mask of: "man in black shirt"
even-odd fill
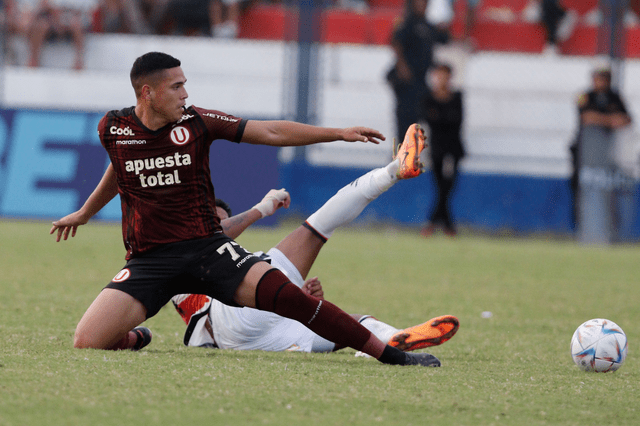
[[[396,98],[396,110],[397,140],[402,142],[406,131],[410,125],[419,121],[419,107],[420,99],[427,90],[426,81],[426,74],[433,61],[434,45],[447,43],[449,38],[448,33],[427,22],[425,16],[428,0],[406,0],[405,16],[402,22],[393,32],[391,44],[396,56],[396,63],[386,76],[392,87]]]
[[[457,232],[452,219],[449,206],[451,193],[458,173],[458,163],[464,155],[464,150],[461,139],[461,130],[463,119],[462,92],[454,90],[451,86],[452,69],[449,65],[439,64],[432,70],[433,82],[433,87],[427,91],[422,101],[422,117],[427,123],[430,129],[430,135],[429,140],[432,169],[438,191],[438,199],[434,210],[428,218],[428,226],[422,230],[422,236],[430,236],[435,230],[436,226],[442,226],[446,235],[454,236]]]
[[[585,126],[598,126],[609,132],[625,127],[631,123],[631,118],[621,97],[611,86],[611,71],[607,68],[596,69],[592,74],[592,87],[590,91],[582,93],[579,97],[577,103],[579,114],[579,124],[578,133],[570,148],[573,170],[570,183],[572,193],[573,211],[573,226],[576,222],[576,196],[578,189],[579,178],[578,173],[580,167],[579,162],[579,146],[583,131]]]

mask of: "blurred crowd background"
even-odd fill
[[[259,39],[285,39],[293,35],[287,33],[287,17],[292,11],[309,5],[322,10],[320,41],[332,42],[374,44],[388,44],[393,27],[401,21],[406,4],[404,0],[321,0],[301,2],[288,0],[2,0],[1,5],[6,61],[15,64],[17,59],[12,53],[12,38],[25,38],[30,46],[29,66],[38,66],[43,43],[58,41],[72,41],[77,51],[74,68],[82,68],[82,49],[85,35],[112,33],[150,35],[171,35],[224,38]],[[611,49],[602,33],[611,30],[607,25],[612,5],[622,4],[625,11],[620,20],[628,41],[622,41],[629,57],[640,56],[640,49],[632,40],[640,29],[640,0],[429,0],[426,20],[449,30],[453,41],[464,41],[470,51],[483,50],[582,55],[609,54]]]
[[[404,79],[401,38],[411,18],[423,22],[443,37],[420,35],[430,46],[428,65],[450,70],[444,87],[430,71],[418,81],[427,91],[440,84],[442,97],[459,94],[462,116],[458,122],[460,147],[450,162],[444,149],[439,157],[424,155],[429,170],[437,163],[443,170],[427,174],[390,197],[390,203],[372,207],[366,218],[421,226],[426,237],[439,228],[431,222],[435,216],[445,218],[444,234],[454,237],[458,227],[516,232],[547,232],[575,235],[586,241],[636,241],[640,236],[640,219],[637,193],[639,148],[636,123],[640,108],[640,61],[640,0],[124,0],[1,0],[1,64],[0,99],[3,109],[5,139],[0,144],[0,216],[56,217],[65,212],[45,209],[14,204],[12,178],[25,171],[13,164],[18,143],[14,117],[26,110],[77,111],[89,114],[127,106],[133,102],[126,76],[134,57],[149,50],[166,50],[183,60],[193,103],[250,118],[283,118],[329,126],[367,125],[381,129],[387,136],[400,138],[401,100],[393,69]],[[391,152],[334,144],[299,150],[280,150],[272,163],[277,172],[272,185],[291,187],[297,193],[301,215],[311,211],[361,169],[385,164]],[[87,192],[80,168],[65,176],[44,179],[34,171],[30,179],[33,197],[69,189],[80,198]],[[608,75],[607,93],[618,95],[626,116],[613,127],[584,114],[590,108],[606,110],[613,104],[610,97],[588,96],[594,89],[593,77]],[[586,129],[588,140],[604,140],[589,157],[610,159],[609,163],[590,164],[581,181],[579,170],[590,161],[578,147]],[[433,118],[416,109],[416,117],[432,133]],[[417,1],[425,4],[418,18],[411,10]],[[43,146],[49,159],[50,141],[44,138]],[[116,209],[103,218],[115,219]]]

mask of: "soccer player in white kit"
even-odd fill
[[[200,346],[224,349],[278,351],[329,352],[339,349],[335,344],[319,336],[300,323],[270,312],[260,311],[255,309],[230,307],[205,295],[183,294],[172,297],[174,305],[187,325],[183,343],[188,346]],[[305,279],[322,246],[337,228],[350,222],[357,217],[368,204],[392,186],[400,179],[416,176],[399,172],[399,160],[395,159],[388,166],[370,171],[339,191],[299,227],[266,253],[257,253],[286,275],[289,280],[312,296],[323,298],[322,286],[317,278]],[[444,343],[457,332],[459,325],[458,319],[450,315],[444,315],[407,329],[398,329],[367,315],[351,315],[381,340],[402,350],[409,351]],[[290,202],[289,194],[282,189],[270,191],[261,202],[248,211],[230,218],[230,210],[224,202],[218,202],[218,210],[225,234],[234,239],[251,224],[260,218],[271,215],[280,207],[288,207]]]

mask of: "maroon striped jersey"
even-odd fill
[[[215,209],[215,195],[210,173],[209,152],[212,141],[220,139],[240,142],[247,121],[218,111],[190,106],[180,120],[153,131],[144,126],[135,114],[134,107],[108,112],[101,120],[98,126],[99,139],[107,151],[116,174],[122,209],[122,231],[128,259],[151,249],[161,244],[209,237],[221,231],[220,220]]]

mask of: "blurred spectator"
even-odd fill
[[[169,22],[170,30],[170,34],[176,35],[197,36],[211,36],[212,20],[211,22],[212,4],[217,0],[169,0],[167,7],[165,20]]]
[[[236,38],[238,33],[239,19],[241,11],[241,0],[213,0],[211,6],[211,11],[213,28],[212,30],[214,37],[229,38]]]
[[[546,42],[545,53],[549,53],[554,54],[558,52],[558,45],[571,37],[579,20],[578,14],[574,11],[569,9],[565,9],[561,4],[560,0],[530,0],[522,13],[522,17],[525,22],[534,23],[542,23],[546,32]]]
[[[150,34],[154,32],[151,27],[143,11],[144,2],[140,0],[101,0],[96,13],[96,18],[97,22],[94,22],[94,31],[101,32],[114,33]]]
[[[475,43],[472,36],[472,31],[476,21],[476,17],[479,6],[481,0],[465,0],[465,9],[464,26],[463,39],[472,45],[470,46],[475,48]]]
[[[579,125],[576,137],[570,148],[573,170],[571,178],[571,185],[573,208],[573,224],[575,225],[577,217],[576,212],[576,195],[578,190],[580,165],[579,160],[579,149],[582,133],[585,126],[598,126],[604,128],[608,133],[631,124],[631,118],[621,97],[611,86],[612,75],[609,68],[599,68],[592,73],[592,86],[590,90],[580,95],[577,102],[579,117]]]
[[[448,33],[427,22],[425,15],[428,0],[406,0],[403,20],[393,33],[391,44],[395,54],[396,60],[395,64],[387,74],[387,78],[394,92],[396,100],[396,134],[399,142],[403,140],[406,131],[411,124],[419,121],[420,101],[427,90],[426,79],[426,74],[433,61],[434,48],[437,43],[447,43],[449,39]]]
[[[427,11],[427,21],[433,24],[440,26],[443,24],[450,25],[455,15],[455,3],[458,1],[463,4],[463,9],[464,13],[463,20],[463,30],[462,39],[468,43],[471,48],[475,48],[475,43],[472,36],[473,27],[474,27],[477,13],[481,0],[429,0]]]
[[[429,143],[432,170],[437,188],[438,197],[436,205],[428,219],[428,226],[421,231],[423,236],[429,236],[433,234],[437,227],[441,226],[446,235],[455,236],[457,232],[450,211],[450,198],[458,173],[458,163],[465,154],[461,138],[461,132],[463,120],[463,112],[462,93],[453,89],[451,84],[452,74],[452,67],[446,64],[439,64],[434,67],[430,74],[430,88],[425,95],[422,102],[422,117],[427,123],[430,130]]]
[[[61,40],[71,40],[74,46],[75,52],[74,69],[82,69],[84,65],[84,47],[85,35],[90,19],[90,14],[95,5],[94,0],[18,0],[19,12],[28,22],[26,29],[26,35],[30,49],[29,66],[36,67],[40,65],[41,52],[45,42]]]
[[[558,49],[559,44],[569,39],[575,29],[578,20],[578,16],[576,12],[562,7],[559,0],[542,0],[541,5],[541,11],[542,23],[546,30],[546,40],[547,46],[546,51],[550,53],[556,53]]]
[[[12,48],[12,40],[14,37],[23,36],[27,34],[30,20],[30,16],[24,13],[20,7],[17,0],[4,0],[0,3],[2,7],[2,30],[5,37],[2,48],[4,49],[5,61],[8,63],[16,63],[15,53]]]

